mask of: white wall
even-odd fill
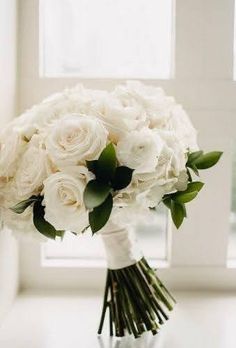
[[[17,0],[0,0],[0,127],[13,117],[15,116],[16,112],[17,99],[16,97],[17,85],[16,81],[17,65]],[[17,243],[9,233],[8,231],[0,230],[0,322],[4,315],[10,307],[18,290],[18,256]]]

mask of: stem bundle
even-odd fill
[[[123,268],[114,270],[108,269],[104,297],[102,313],[99,327],[98,334],[102,334],[106,311],[109,310],[110,336],[113,336],[113,328],[117,337],[123,337],[126,333],[133,334],[135,338],[140,337],[145,331],[150,331],[154,334],[158,333],[160,327],[168,317],[165,310],[172,311],[175,301],[174,299],[156,275],[155,271],[149,266],[144,257],[140,261],[133,265]]]

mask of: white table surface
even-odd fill
[[[199,292],[175,292],[178,303],[170,319],[162,328],[161,332],[156,337],[148,334],[136,340],[131,337],[127,337],[123,339],[110,338],[107,331],[98,338],[96,332],[99,320],[102,301],[101,294],[89,293],[55,293],[31,292],[27,291],[19,295],[12,309],[5,319],[0,329],[0,348],[7,348],[131,348],[135,347],[142,348],[236,348],[236,293],[231,292],[227,293]]]

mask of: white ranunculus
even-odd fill
[[[199,148],[197,142],[197,132],[195,128],[193,126],[187,114],[184,110],[181,105],[176,104],[171,108],[170,115],[166,124],[165,129],[169,130],[175,133],[176,138],[180,141],[186,152],[190,150],[191,151],[197,151]]]
[[[131,131],[142,128],[147,122],[145,112],[142,108],[138,103],[130,104],[123,103],[123,102],[114,96],[111,95],[99,100],[94,102],[93,109],[93,113],[102,120],[109,132],[109,138],[112,142],[117,143],[121,137],[127,134]]]
[[[146,124],[148,124],[150,128],[159,128],[159,129],[164,127],[168,119],[171,106],[175,104],[174,98],[172,97],[166,96],[162,88],[146,85],[138,81],[127,81],[126,85],[120,85],[115,88],[114,95],[125,104],[130,105],[137,104],[143,111],[146,116]]]
[[[137,194],[137,201],[141,206],[146,207],[153,208],[157,206],[161,201],[165,193],[165,186],[161,186],[158,184],[155,185],[150,187],[145,191],[141,192]]]
[[[176,138],[173,132],[163,131],[159,131],[159,136],[163,142],[156,166],[153,171],[145,172],[138,172],[134,171],[131,184],[126,188],[118,193],[115,199],[117,206],[123,206],[132,205],[137,203],[145,207],[155,207],[161,200],[164,194],[179,190],[185,190],[187,185],[186,176],[186,170],[185,166],[186,162],[186,155],[182,146]]]
[[[70,165],[82,164],[87,160],[94,160],[98,158],[102,151],[106,146],[108,133],[101,121],[95,118],[76,115],[68,115],[57,121],[50,127],[49,127],[45,142],[47,152],[54,163],[59,167],[64,167]]]
[[[115,96],[127,104],[132,104],[136,103],[145,111],[148,122],[150,128],[162,129],[174,131],[177,137],[182,143],[186,150],[194,151],[198,150],[197,139],[197,133],[192,124],[188,116],[181,106],[176,103],[173,97],[166,96],[162,88],[145,85],[138,81],[129,81],[124,85],[117,86],[114,92]]]
[[[6,178],[12,177],[15,173],[17,166],[19,158],[25,149],[26,142],[23,138],[20,132],[10,124],[0,134],[0,181],[2,182]]]
[[[49,170],[50,166],[48,156],[38,135],[34,135],[31,140],[29,144],[27,149],[23,155],[15,176],[17,192],[20,197],[25,196],[31,197],[31,195],[40,193],[40,189],[42,189],[43,182],[51,171]]]
[[[44,191],[45,219],[50,223],[58,230],[70,230],[76,233],[82,232],[84,228],[88,226],[88,213],[86,210],[83,200],[83,195],[85,187],[90,177],[87,168],[83,166],[79,166],[75,167],[66,167],[63,171],[50,175],[44,182]]]
[[[117,156],[119,163],[135,170],[136,173],[146,172],[150,172],[154,171],[158,161],[158,157],[161,153],[163,144],[162,140],[155,131],[146,128],[139,131],[135,131],[131,132],[120,140],[117,144]]]
[[[156,169],[157,173],[160,173],[159,177],[163,179],[164,182],[168,181],[168,179],[176,178],[177,179],[182,171],[186,171],[186,165],[187,157],[185,149],[173,131],[159,131],[159,134],[165,144],[162,149],[162,152],[159,158],[158,164]]]
[[[178,180],[175,185],[175,189],[178,191],[185,191],[187,189],[188,185],[189,178],[187,172],[187,170],[185,169],[181,171],[180,172],[180,173],[178,177]]]

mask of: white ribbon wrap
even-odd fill
[[[114,224],[109,222],[100,232],[106,251],[108,268],[111,269],[119,269],[127,267],[132,265],[140,261],[143,255],[138,245],[134,229],[131,227],[121,227]]]

